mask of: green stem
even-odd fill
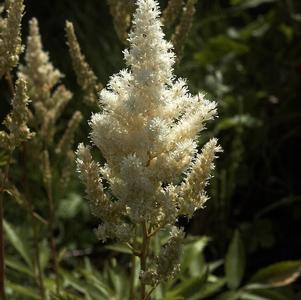
[[[0,195],[0,298],[1,300],[5,300],[5,290],[4,292],[5,284],[5,275],[4,256],[4,241],[3,222],[3,216],[4,218],[3,209],[3,195],[1,190]]]
[[[25,194],[24,201],[27,208],[28,213],[29,213],[32,231],[33,237],[33,241],[34,259],[33,259],[36,281],[39,288],[39,289],[41,300],[45,300],[45,292],[42,269],[40,262],[40,251],[38,241],[39,241],[36,221],[35,218],[36,218],[33,204],[29,195],[28,190],[28,179],[27,175],[28,173],[27,166],[26,161],[27,163],[27,149],[26,144],[23,144],[24,165],[23,168],[24,173],[23,174],[23,180],[25,188]]]
[[[51,246],[51,250],[54,267],[55,276],[56,288],[56,292],[59,296],[60,292],[59,269],[57,255],[56,243],[53,235],[54,227],[54,204],[51,184],[50,183],[47,187],[47,192],[49,211],[49,221],[48,219],[49,234]]]
[[[149,236],[146,222],[144,222],[142,223],[143,241],[142,246],[140,259],[141,269],[142,272],[145,272],[147,268],[146,265],[148,252],[149,242]],[[146,297],[146,285],[143,283],[141,283],[141,300],[144,300]]]
[[[0,186],[0,292],[1,300],[5,300],[5,258],[4,239],[4,232],[3,225],[4,217],[3,196],[4,191],[8,180],[9,168],[12,154],[12,150],[10,150],[8,156],[8,160],[6,163],[4,176],[2,184],[2,186]]]
[[[38,235],[34,217],[33,210],[31,210],[31,218],[33,234],[34,247],[35,255],[35,262],[37,269],[37,282],[39,287],[40,295],[42,300],[45,300],[45,290],[44,286],[43,275],[41,266],[40,261],[40,252],[38,244]]]
[[[147,294],[143,300],[149,300],[151,295],[156,288],[157,286],[156,284]]]
[[[43,173],[44,179],[44,185],[47,193],[48,207],[49,211],[47,212],[49,213],[48,218],[48,231],[51,248],[51,252],[53,263],[53,267],[55,275],[56,291],[57,295],[61,294],[60,293],[59,265],[58,262],[56,244],[55,239],[53,235],[54,231],[55,213],[54,207],[53,190],[52,172],[50,163],[48,149],[43,152],[44,175]]]
[[[135,300],[136,296],[135,298],[135,279],[136,263],[136,259],[135,254],[132,254],[131,270],[130,287],[130,300]]]

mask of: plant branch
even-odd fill
[[[149,300],[151,295],[156,288],[158,284],[156,284],[147,294],[143,300]]]

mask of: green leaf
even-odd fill
[[[248,292],[242,292],[240,295],[239,299],[244,300],[271,300],[269,299],[268,298],[253,294],[252,294]]]
[[[9,240],[11,244],[17,251],[23,259],[24,259],[28,266],[32,268],[32,262],[30,256],[30,255],[27,249],[26,244],[22,238],[18,234],[14,228],[6,221],[4,219],[4,228],[7,239]]]
[[[268,289],[263,289],[261,290],[257,290],[253,292],[256,294],[262,296],[269,300],[294,300],[284,295],[280,292],[280,291]]]
[[[102,286],[95,286],[93,281],[86,281],[88,280],[83,281],[78,278],[78,274],[74,273],[70,273],[63,271],[61,271],[61,275],[63,276],[66,285],[71,287],[75,289],[77,291],[85,295],[86,299],[102,299],[104,300],[115,299],[105,291]],[[99,282],[96,283],[99,284]]]
[[[207,299],[207,297],[209,297],[215,294],[221,290],[224,285],[225,285],[226,281],[225,279],[218,279],[217,281],[213,282],[207,282],[200,287],[200,290],[187,300],[196,300]]]
[[[68,194],[67,198],[60,201],[59,202],[58,213],[57,211],[58,216],[64,219],[71,219],[76,217],[76,216],[80,211],[82,207],[83,201],[82,202],[82,197],[75,193],[72,193]]]
[[[106,249],[121,253],[128,254],[132,254],[132,251],[131,250],[127,245],[123,244],[116,244],[118,243],[110,245],[105,246]]]
[[[207,268],[207,267],[204,260],[202,252],[207,245],[210,239],[207,237],[202,237],[198,238],[189,240],[185,243],[183,251],[183,255],[181,259],[181,269],[184,273],[188,268],[189,270],[190,275],[194,277],[201,276],[206,272]]]
[[[218,63],[221,59],[230,54],[235,55],[242,55],[248,53],[250,47],[242,41],[237,40],[222,34],[221,35],[215,36],[210,38],[206,47],[201,51],[194,54],[194,59],[202,65],[206,66],[209,64],[214,64]]]
[[[240,292],[236,291],[227,291],[223,293],[222,294],[215,298],[213,299],[216,300],[238,300],[240,295]]]
[[[40,256],[39,254],[40,265],[42,270],[45,270],[49,262],[51,254],[48,242],[46,241],[48,240],[44,240],[40,243],[39,244],[39,250]]]
[[[166,295],[168,299],[171,297],[177,297],[181,296],[185,299],[189,299],[187,298],[190,297],[199,290],[204,283],[204,282],[206,278],[202,277],[196,277],[194,278],[186,279],[179,284],[170,291]]]
[[[245,9],[254,8],[263,4],[267,3],[271,3],[277,1],[275,0],[246,0],[241,2],[243,3],[240,5],[240,9],[241,8]]]
[[[219,260],[208,263],[208,268],[210,273],[214,273],[213,272],[224,264],[224,260],[222,259],[220,260]]]
[[[232,117],[227,118],[223,118],[222,120],[218,122],[217,127],[218,130],[225,130],[237,127],[244,127],[248,128],[259,127],[261,124],[259,120],[255,118],[248,114],[243,114],[239,115],[236,115]]]
[[[26,298],[39,300],[40,299],[39,292],[29,287],[21,286],[17,284],[13,283],[9,281],[6,281],[6,289],[8,290],[7,293],[10,294],[15,294],[22,295],[22,299],[24,295]]]
[[[243,277],[245,269],[245,253],[244,246],[240,237],[240,235],[238,231],[236,231],[228,249],[226,256],[225,263],[225,271],[228,287],[231,289],[236,289],[239,287]]]
[[[15,258],[9,257],[6,254],[5,261],[5,265],[10,268],[21,273],[28,275],[32,277],[34,277],[34,275],[33,271],[24,264],[20,262]]]
[[[86,258],[85,261],[85,267],[86,268],[82,269],[80,273],[84,276],[85,281],[88,282],[101,293],[106,297],[109,299],[113,297],[114,292],[105,281],[104,279],[98,271],[93,266],[90,261]]]
[[[292,283],[300,276],[301,272],[301,260],[294,261],[285,261],[276,263],[264,268],[260,270],[251,278],[250,282],[252,283],[256,282],[257,283],[267,284],[274,287],[283,286],[288,285]]]

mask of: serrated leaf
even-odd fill
[[[11,244],[16,250],[24,260],[27,264],[28,266],[32,268],[32,263],[29,252],[28,251],[25,243],[21,237],[15,230],[8,222],[4,220],[4,227],[5,233],[7,238]]]
[[[238,231],[236,231],[228,249],[226,256],[225,263],[225,271],[228,287],[231,289],[236,289],[239,287],[243,277],[245,269],[245,252],[243,243],[240,237],[240,235]]]
[[[264,268],[260,270],[251,278],[250,283],[258,283],[267,284],[271,286],[276,287],[288,285],[292,283],[300,276],[301,272],[301,260],[294,261],[285,261],[276,263]]]

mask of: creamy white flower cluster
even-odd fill
[[[131,241],[134,237],[135,227],[144,222],[153,230],[173,225],[180,215],[192,216],[193,212],[202,207],[207,198],[204,189],[212,171],[216,154],[220,150],[216,139],[211,139],[198,154],[197,142],[200,132],[204,129],[205,123],[216,116],[216,103],[206,100],[204,94],[190,95],[185,79],[177,79],[173,74],[173,67],[175,59],[171,43],[164,40],[158,4],[155,0],[138,0],[136,12],[133,19],[133,27],[128,39],[130,46],[124,53],[127,68],[112,76],[107,86],[100,94],[100,105],[102,111],[93,115],[90,124],[92,128],[91,138],[102,154],[106,162],[103,166],[93,161],[89,148],[81,144],[77,152],[78,169],[84,182],[94,212],[103,221],[97,231],[100,239],[112,238],[124,241]]]

